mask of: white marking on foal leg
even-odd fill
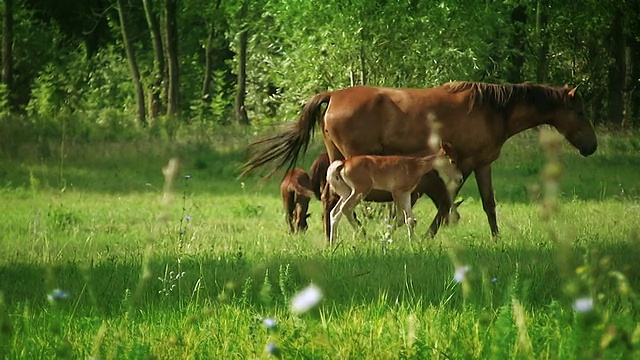
[[[342,208],[342,212],[348,220],[351,226],[355,232],[362,230],[354,216],[354,211],[355,207],[359,204],[362,199],[362,197],[357,194],[354,189],[345,201],[344,205]]]
[[[346,197],[341,197],[337,204],[331,212],[331,225],[330,244],[332,244],[335,237],[334,233],[337,228],[337,224],[342,215],[346,216],[352,226],[357,230],[357,226],[354,225],[351,220],[352,213],[346,211],[349,211],[349,204],[356,195],[355,190],[352,190],[350,194]]]
[[[398,194],[398,204],[402,207],[404,214],[404,220],[405,224],[408,228],[409,238],[413,239],[414,235],[414,231],[415,220],[413,217],[411,206],[411,193],[407,193],[403,194]]]
[[[336,236],[337,225],[339,221],[342,214],[341,208],[344,201],[342,196],[331,211],[330,214],[330,236],[329,241],[331,246],[332,245]]]

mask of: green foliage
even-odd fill
[[[557,85],[580,85],[588,116],[595,122],[605,122],[612,80],[606,70],[611,67],[610,29],[618,11],[626,15],[623,23],[630,60],[635,57],[640,15],[629,0],[614,4],[592,1],[557,4],[539,0],[474,2],[374,1],[356,0],[347,2],[332,0],[322,2],[269,0],[260,2],[240,0],[204,2],[190,0],[179,2],[178,27],[180,34],[180,117],[170,119],[161,117],[149,130],[150,135],[177,136],[183,123],[199,124],[206,131],[216,131],[232,122],[237,70],[237,35],[245,29],[249,35],[246,106],[253,123],[259,125],[290,120],[299,116],[300,104],[315,93],[355,85],[406,87],[428,87],[454,80],[499,82],[516,81],[543,81]],[[0,88],[0,108],[7,117],[7,100],[16,106],[13,117],[26,113],[38,132],[34,137],[43,142],[56,138],[63,113],[83,118],[77,131],[69,127],[66,131],[86,134],[87,139],[111,139],[128,140],[135,131],[135,98],[115,10],[102,2],[65,0],[55,7],[43,1],[14,4],[14,77],[10,95]],[[126,11],[132,25],[131,30],[147,102],[150,88],[157,85],[153,67],[154,55],[142,5],[140,1],[127,3]],[[626,122],[634,126],[637,122],[637,94],[625,89]],[[637,87],[636,64],[629,60],[626,89]],[[212,68],[208,89],[203,89],[207,59]],[[163,8],[158,2],[153,13],[161,17]],[[522,10],[522,20],[514,20],[514,10]],[[162,89],[159,100],[166,103],[166,95]],[[10,126],[1,123],[0,133]],[[208,60],[205,51],[208,47],[212,51]]]

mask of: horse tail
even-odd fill
[[[327,169],[329,165],[329,161],[328,154],[325,152],[320,155],[316,159],[313,163],[309,171],[309,175],[311,180],[311,188],[315,194],[316,198],[321,201],[321,194],[324,187],[326,183]]]
[[[276,166],[263,180],[266,180],[279,170],[286,165],[286,171],[292,170],[295,166],[301,153],[305,154],[317,124],[326,110],[322,108],[322,105],[329,102],[331,97],[331,92],[324,92],[316,95],[307,102],[298,121],[289,125],[288,129],[278,134],[263,138],[249,144],[249,148],[253,150],[253,155],[243,166],[243,170],[241,176],[274,160],[280,159]]]

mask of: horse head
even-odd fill
[[[310,213],[307,213],[307,209],[302,209],[302,207],[298,206],[295,213],[294,214],[294,221],[296,225],[296,231],[299,232],[303,232],[307,230],[308,229],[308,225],[307,220],[311,215]]]
[[[584,106],[581,98],[577,93],[577,87],[571,89],[566,85],[562,88],[563,94],[563,104],[557,107],[550,123],[550,125],[554,126],[573,146],[579,150],[581,155],[586,157],[594,153],[597,148],[597,138],[593,127],[584,114]]]

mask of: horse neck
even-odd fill
[[[548,123],[545,116],[539,111],[528,106],[520,105],[515,107],[507,116],[506,121],[506,138],[509,138],[519,133],[537,126]]]

